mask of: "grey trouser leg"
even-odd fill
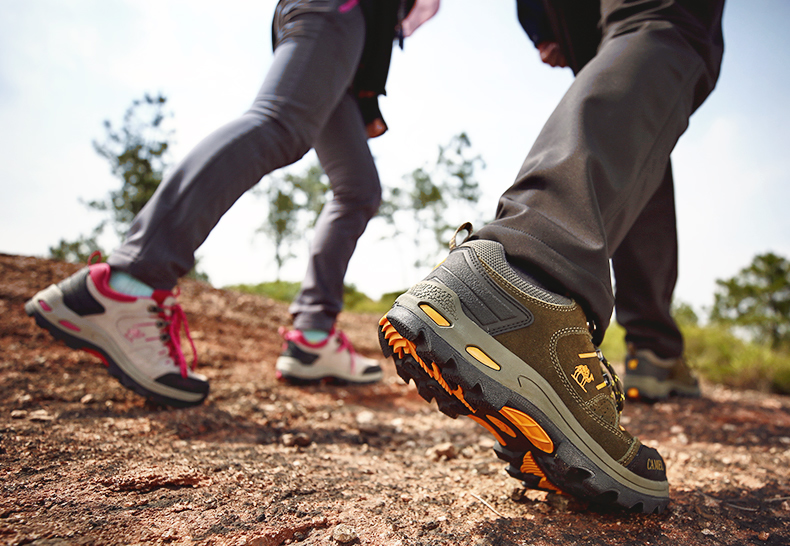
[[[194,252],[200,246],[222,216],[240,196],[271,171],[296,161],[310,149],[351,85],[361,56],[365,34],[364,18],[358,6],[342,13],[338,9],[343,0],[282,0],[275,14],[276,47],[271,67],[252,106],[245,114],[216,131],[196,146],[161,185],[135,220],[127,238],[107,261],[113,268],[124,271],[157,289],[170,289],[194,266]]]
[[[374,161],[369,149],[363,120],[355,100],[349,94],[338,106],[313,144],[321,164],[328,176],[333,195],[320,214],[311,246],[307,272],[298,295],[288,310],[294,315],[294,327],[301,330],[313,329],[330,331],[343,304],[343,280],[358,239],[377,210],[381,200],[381,188]]]
[[[626,330],[626,343],[633,343],[638,349],[650,349],[662,358],[676,358],[683,354],[683,338],[671,314],[672,297],[678,273],[678,251],[673,179],[671,165],[668,165],[661,184],[614,253],[612,260],[615,282],[615,312],[617,320]]]
[[[476,233],[477,238],[501,241],[512,264],[534,276],[550,289],[571,294],[578,299],[598,327],[594,339],[599,343],[611,317],[614,301],[609,270],[610,248],[616,250],[659,186],[672,149],[688,124],[689,117],[713,89],[718,76],[722,53],[721,22],[723,0],[701,0],[634,2],[623,0],[603,0],[601,4],[603,40],[596,56],[584,66],[542,130],[523,165],[516,182],[500,199],[496,219]]]

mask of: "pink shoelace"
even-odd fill
[[[344,333],[342,331],[337,333],[337,336],[340,341],[340,344],[336,352],[340,352],[347,349],[350,355],[350,373],[353,374],[355,373],[356,352],[353,346]]]
[[[182,377],[188,378],[188,368],[185,356],[181,347],[181,336],[180,332],[182,325],[194,358],[190,369],[195,370],[197,363],[197,350],[191,337],[186,316],[182,308],[177,302],[167,306],[163,304],[169,296],[175,301],[181,290],[177,288],[172,292],[157,289],[151,297],[158,303],[150,311],[157,314],[164,324],[162,328],[167,338],[161,340],[167,343],[170,356],[179,367]],[[102,255],[100,251],[94,251],[88,259],[88,266],[102,263]],[[109,287],[100,283],[99,290],[112,291]],[[106,276],[105,283],[110,278]]]
[[[157,308],[160,317],[165,321],[166,327],[167,342],[171,357],[178,365],[180,369],[182,377],[186,378],[188,375],[188,367],[185,356],[181,347],[181,331],[182,325],[187,339],[190,345],[193,357],[193,361],[190,368],[194,370],[197,365],[197,350],[191,337],[186,316],[182,308],[177,302],[172,305],[166,306],[162,304]],[[171,312],[168,317],[167,311]]]

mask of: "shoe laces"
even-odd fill
[[[350,372],[353,374],[355,371],[356,356],[356,352],[353,346],[350,341],[344,333],[341,331],[336,334],[338,339],[340,343],[338,347],[337,352],[341,352],[344,350],[348,350],[350,357]]]
[[[149,307],[149,312],[157,314],[160,320],[157,324],[162,332],[159,339],[167,344],[170,357],[178,366],[183,378],[187,378],[189,369],[195,370],[197,363],[197,352],[189,330],[186,314],[176,299],[181,290],[177,288],[172,292],[161,292],[162,296],[156,298],[157,304]],[[193,359],[192,365],[188,367],[185,356],[181,347],[181,330],[182,326],[191,348]],[[102,251],[96,250],[89,257],[87,262],[89,266],[103,261]],[[168,297],[172,298],[174,303],[165,306]]]
[[[190,369],[194,370],[197,365],[197,351],[190,333],[187,320],[186,315],[181,306],[176,302],[166,306],[164,299],[161,304],[151,306],[150,311],[157,314],[161,320],[162,333],[160,339],[167,344],[170,356],[179,367],[182,377],[186,378]],[[187,365],[186,359],[181,346],[181,331],[182,327],[191,348],[193,359],[191,366]],[[174,298],[178,294],[169,294]]]
[[[623,412],[625,401],[624,387],[622,382],[612,366],[605,357],[599,347],[595,345],[595,351],[601,364],[604,368],[603,373],[604,379],[611,388],[613,397],[615,401],[618,414]],[[593,338],[598,329],[596,321],[588,320],[587,325],[589,333]]]
[[[612,366],[605,357],[600,349],[601,348],[595,347],[596,353],[601,363],[604,368],[603,372],[604,378],[607,383],[612,389],[613,397],[614,397],[618,413],[620,413],[624,410],[625,399],[623,383]]]

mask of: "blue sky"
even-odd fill
[[[164,92],[174,116],[175,161],[212,130],[242,113],[252,100],[271,60],[270,25],[275,0],[164,0],[0,0],[0,188],[0,253],[45,256],[49,246],[90,232],[100,219],[79,202],[102,198],[117,185],[105,161],[93,151],[91,140],[102,138],[105,118],[119,123],[125,109],[145,92]],[[790,3],[785,0],[730,0],[725,11],[725,58],[718,88],[695,115],[673,154],[680,239],[680,277],[675,297],[700,309],[712,303],[716,279],[731,277],[757,254],[771,251],[790,257],[790,184],[788,74]],[[488,166],[478,175],[485,194],[479,205],[483,215],[492,216],[498,195],[511,184],[539,129],[573,79],[569,71],[545,67],[516,22],[514,0],[445,0],[438,15],[407,41],[405,50],[395,52],[383,110],[391,131],[371,143],[384,185],[398,185],[403,175],[435,158],[438,146],[464,130]],[[272,244],[254,230],[264,221],[265,203],[246,195],[230,210],[197,254],[216,286],[274,279]],[[373,296],[407,287],[426,273],[407,266],[412,260],[409,241],[388,240],[386,228],[375,221],[366,232],[350,265],[347,280]],[[282,277],[299,281],[305,267],[303,254],[285,269]],[[459,224],[468,218],[461,216],[450,220]]]

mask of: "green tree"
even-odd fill
[[[173,115],[165,110],[167,99],[161,93],[155,96],[146,93],[143,98],[134,100],[125,113],[121,127],[116,129],[109,120],[104,121],[105,137],[101,142],[94,141],[93,146],[97,153],[108,161],[111,167],[112,174],[120,179],[122,183],[120,189],[111,191],[105,200],[88,202],[89,207],[100,211],[109,212],[113,226],[119,237],[123,237],[128,230],[134,218],[149,200],[163,179],[164,173],[169,167],[168,153],[172,131],[166,127],[166,120]]]
[[[432,165],[415,169],[404,177],[404,187],[392,189],[386,192],[379,215],[395,227],[396,235],[414,232],[416,247],[415,268],[433,264],[438,256],[445,248],[450,235],[461,222],[476,214],[473,205],[480,199],[480,188],[475,176],[477,168],[485,168],[485,163],[480,156],[471,154],[471,141],[465,132],[453,137],[447,145],[439,147],[437,159]],[[405,216],[408,228],[402,231],[399,226]]]
[[[61,239],[58,245],[49,247],[49,254],[50,258],[57,260],[74,263],[86,263],[91,255],[96,251],[103,252],[98,242],[98,238],[100,231],[95,230],[90,237],[82,235],[75,241],[68,241]]]
[[[718,287],[715,296],[715,302],[711,312],[711,320],[720,323],[745,329],[753,334],[757,340],[767,343],[774,349],[782,347],[790,347],[790,261],[773,253],[766,253],[755,257],[751,265],[741,270],[739,274],[727,280],[717,280]]]
[[[106,254],[98,242],[109,222],[120,239],[128,231],[134,217],[150,198],[162,180],[164,171],[168,168],[167,153],[172,132],[165,127],[165,120],[172,115],[164,111],[167,99],[161,94],[154,96],[145,93],[144,98],[134,100],[125,113],[121,127],[117,130],[109,120],[104,121],[105,136],[102,142],[93,141],[94,150],[109,162],[112,174],[121,179],[122,184],[119,190],[111,191],[104,200],[96,200],[84,203],[88,208],[109,214],[94,229],[90,236],[80,235],[76,241],[61,239],[57,245],[49,248],[50,258],[73,262],[84,262],[95,250]]]
[[[675,301],[672,305],[672,315],[679,326],[697,326],[699,323],[699,318],[693,307],[689,303]]]
[[[327,178],[321,166],[314,162],[301,174],[287,173],[283,175],[271,175],[257,192],[268,200],[268,210],[266,222],[257,230],[270,236],[274,242],[277,271],[276,278],[279,282],[282,268],[287,261],[296,255],[291,250],[293,243],[304,238],[305,232],[314,226],[326,202],[329,186]]]
[[[463,133],[453,137],[447,145],[439,147],[437,159],[432,165],[416,169],[405,177],[403,187],[383,188],[384,196],[377,215],[394,228],[394,237],[402,236],[413,237],[416,245],[416,267],[432,264],[438,254],[444,250],[450,235],[461,221],[468,220],[469,211],[460,210],[459,204],[467,204],[471,210],[481,194],[475,177],[476,169],[486,167],[481,157],[470,154],[471,143],[467,135]],[[319,164],[314,161],[302,174],[269,175],[255,192],[267,200],[268,210],[266,222],[257,230],[270,236],[274,244],[278,282],[284,264],[294,256],[292,249],[294,243],[305,238],[305,232],[313,228],[329,196],[328,178]],[[452,221],[448,220],[450,209],[457,213]]]
[[[134,218],[148,201],[164,178],[164,174],[170,166],[168,153],[173,132],[167,125],[167,121],[173,115],[166,110],[167,98],[162,94],[153,95],[146,93],[142,99],[135,99],[125,112],[121,126],[117,130],[109,120],[104,121],[105,136],[102,141],[93,141],[94,150],[109,162],[112,174],[121,181],[121,188],[109,192],[105,199],[84,203],[88,208],[105,213],[105,217],[88,237],[82,235],[75,241],[60,240],[59,244],[50,248],[50,257],[66,261],[83,262],[96,250],[106,254],[97,241],[109,223],[112,227],[117,237],[122,239],[129,229]],[[208,275],[198,270],[197,265],[187,276],[209,283]]]

